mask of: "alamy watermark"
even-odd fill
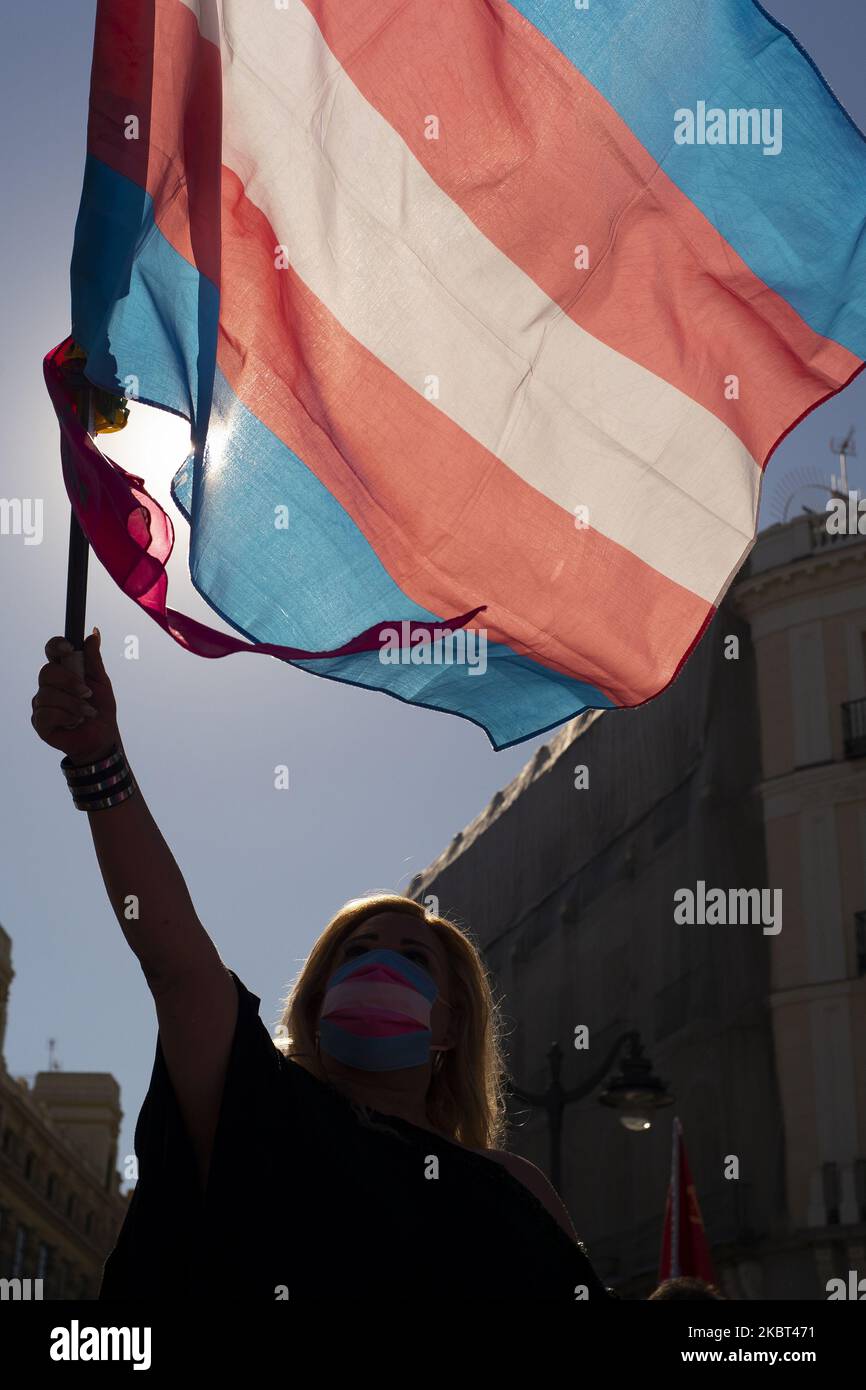
[[[679,145],[763,145],[763,155],[776,156],[782,148],[782,108],[729,108],[708,107],[705,101],[699,100],[694,108],[678,108],[674,113],[674,142]]]
[[[0,498],[0,535],[5,536],[9,535],[24,536],[24,545],[40,545],[43,538],[43,498]]]
[[[825,1285],[828,1301],[848,1300],[853,1301],[866,1301],[866,1278],[858,1278],[858,1271],[848,1270],[847,1282],[842,1277],[830,1278]]]
[[[742,924],[763,925],[763,935],[778,935],[782,928],[782,889],[707,888],[704,880],[698,880],[695,889],[681,887],[674,892],[674,920],[676,924],[698,925],[711,924],[731,925]]]
[[[825,524],[825,529],[829,535],[866,535],[866,497],[862,497],[858,491],[849,491],[846,498],[842,496],[833,496],[828,499],[826,505],[827,516]]]
[[[74,1318],[68,1326],[60,1325],[51,1329],[50,1359],[54,1361],[123,1361],[132,1363],[134,1371],[147,1370],[151,1367],[151,1327],[83,1326]]]
[[[379,653],[380,663],[388,665],[466,665],[470,676],[484,674],[487,668],[487,631],[462,628],[455,630],[445,627],[435,627],[428,630],[413,630],[412,622],[404,621],[398,627],[383,628],[379,634],[381,645]]]
[[[43,1299],[43,1279],[17,1278],[0,1278],[0,1301],[29,1301],[34,1300],[38,1301]]]

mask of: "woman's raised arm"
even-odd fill
[[[185,881],[137,786],[133,794],[118,804],[86,812],[105,888],[123,934],[140,963],[157,1008],[161,1044],[172,1083],[205,1181],[237,1013],[237,991],[214,945],[197,916]],[[84,642],[85,682],[63,664],[73,649],[62,637],[51,638],[46,647],[47,663],[40,672],[31,721],[40,739],[64,754],[76,770],[108,757],[116,747],[122,750],[114,694],[101,657],[97,630]]]

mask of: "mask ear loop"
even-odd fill
[[[435,1047],[431,1046],[431,1051],[435,1052],[435,1056],[432,1064],[432,1069],[435,1075],[439,1072],[444,1064],[445,1056],[446,1052],[453,1050],[449,1047],[439,1046]],[[455,1007],[442,996],[438,994],[436,1002],[440,1002],[453,1011]]]

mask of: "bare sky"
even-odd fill
[[[272,1024],[282,995],[324,922],[345,899],[372,888],[403,888],[518,770],[540,740],[495,754],[480,730],[465,722],[314,677],[265,658],[246,655],[210,662],[187,656],[119,594],[94,562],[89,589],[89,619],[102,629],[105,660],[116,689],[125,744],[149,803],[186,874],[197,908],[226,961],[262,1000],[262,1017]],[[4,436],[0,494],[45,499],[43,544],[26,546],[21,536],[0,537],[4,665],[0,696],[3,769],[0,919],[13,939],[15,969],[6,1057],[13,1075],[46,1068],[50,1036],[65,1070],[111,1071],[121,1082],[125,1115],[120,1154],[131,1152],[133,1126],[150,1074],[157,1031],[149,994],[104,898],[83,814],[73,810],[56,755],[38,742],[29,725],[30,703],[46,637],[62,629],[68,520],[54,419],[41,379],[41,357],[69,331],[68,265],[82,170],[93,15],[93,0],[31,0],[6,7],[0,67],[0,129],[3,133],[2,287]],[[862,130],[866,127],[866,7],[858,0],[772,0],[764,6],[796,34]],[[785,489],[778,480],[829,474],[828,439],[865,420],[866,382],[863,377],[804,422],[781,446],[768,471],[764,505],[775,510]],[[118,462],[142,474],[165,502],[168,479],[186,450],[183,424],[142,408],[126,433],[102,444]],[[185,579],[185,526],[178,518],[178,553],[172,571],[173,603],[212,623],[218,623]],[[275,764],[290,766],[290,790],[273,789]],[[130,634],[140,637],[140,660],[124,660],[123,641]],[[866,468],[855,461],[851,482],[864,484]]]

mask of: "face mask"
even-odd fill
[[[421,1066],[429,1061],[432,1035],[430,1027],[431,1009],[438,995],[437,984],[426,970],[397,952],[381,948],[368,951],[348,961],[333,974],[327,984],[319,1022],[319,1037],[321,1050],[347,1065],[369,1071],[382,1071]]]

